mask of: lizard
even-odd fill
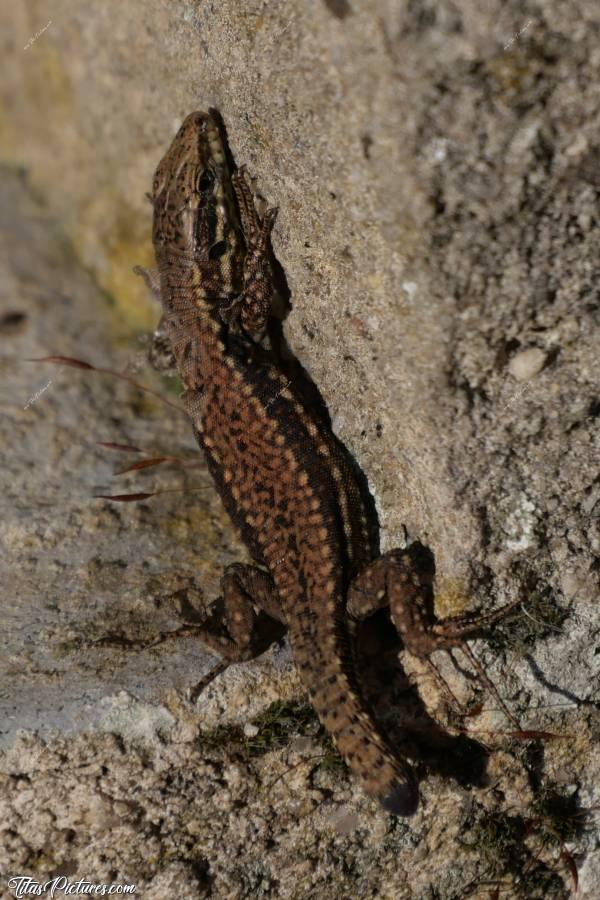
[[[218,492],[256,565],[233,564],[222,577],[223,631],[201,630],[200,639],[228,662],[244,661],[255,655],[252,636],[258,608],[287,627],[293,658],[301,680],[320,719],[364,791],[394,816],[413,816],[418,806],[417,781],[409,762],[397,754],[380,728],[361,690],[354,645],[357,623],[385,604],[407,648],[421,657],[459,643],[505,613],[507,607],[486,616],[473,615],[437,623],[431,610],[431,586],[420,573],[409,550],[395,550],[378,557],[377,540],[369,523],[369,500],[347,450],[332,431],[327,418],[311,406],[302,390],[287,378],[266,335],[274,297],[271,234],[278,210],[270,207],[260,215],[246,170],[234,167],[220,113],[213,109],[188,114],[155,172],[150,198],[153,208],[152,235],[157,271],[140,271],[162,303],[161,328],[167,336],[183,386],[183,402]]]

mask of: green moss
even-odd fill
[[[316,715],[310,706],[296,702],[287,702],[275,701],[252,724],[258,728],[258,733],[251,737],[246,735],[240,726],[230,725],[220,726],[212,731],[202,735],[202,746],[207,749],[215,749],[227,747],[237,747],[250,756],[260,756],[274,749],[285,746],[294,736],[315,736],[320,726]]]
[[[520,816],[511,816],[499,813],[482,813],[470,827],[462,843],[470,851],[477,854],[483,866],[482,880],[489,881],[496,880],[506,883],[507,877],[511,877],[511,888],[514,892],[513,896],[530,900],[547,900],[547,898],[567,898],[569,894],[558,872],[545,864],[536,853],[531,851],[526,841],[535,831],[535,822]]]
[[[217,750],[227,748],[240,748],[245,749],[245,737],[242,730],[239,726],[229,725],[218,727],[209,732],[203,732],[200,739],[202,748],[209,751]]]
[[[247,736],[240,726],[232,725],[220,726],[212,731],[201,735],[202,748],[209,750],[224,749],[235,749],[250,757],[257,757],[271,751],[287,746],[293,738],[300,736],[312,737],[322,749],[323,755],[316,767],[329,773],[341,773],[346,771],[346,765],[337,752],[331,739],[320,723],[316,714],[311,706],[301,702],[290,702],[276,701],[251,723],[259,729],[255,736]]]
[[[291,738],[297,736],[314,736],[320,727],[317,716],[312,708],[308,705],[300,703],[277,701],[269,706],[253,723],[259,730],[256,736],[249,739],[249,748],[252,755],[261,755],[269,751],[287,745]]]
[[[544,784],[531,806],[531,814],[540,818],[540,829],[544,842],[561,848],[565,842],[574,842],[581,834],[585,825],[585,817],[581,814],[575,794],[569,795],[561,794],[559,790],[548,784]]]
[[[81,650],[81,640],[72,639],[60,642],[54,651],[54,653],[57,659],[64,659],[72,654]]]
[[[183,390],[183,386],[179,376],[160,375],[160,379],[161,385],[165,393],[172,395],[178,398]]]
[[[559,607],[551,589],[543,591],[531,589],[523,600],[522,608],[515,610],[515,614],[511,615],[495,624],[486,637],[491,647],[497,651],[508,650],[520,656],[530,653],[532,648],[537,642],[559,631],[568,616],[568,612]]]
[[[327,773],[335,777],[342,777],[348,773],[348,768],[346,764],[335,748],[332,741],[326,736],[320,742],[323,747],[323,757],[317,762],[316,770],[325,773]]]

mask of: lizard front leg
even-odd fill
[[[175,376],[177,372],[175,357],[171,347],[165,316],[163,314],[151,337],[150,345],[147,352],[147,358],[150,365],[154,370],[169,376]],[[160,274],[157,268],[147,268],[137,265],[132,271],[143,279],[151,296],[162,306],[160,279]]]
[[[242,327],[246,334],[255,341],[260,341],[265,333],[268,319],[271,313],[272,299],[274,294],[270,249],[270,236],[278,212],[277,208],[268,208],[261,219],[256,209],[253,191],[246,172],[243,167],[232,175],[232,183],[239,209],[241,224],[247,251],[244,263],[244,287],[241,297],[235,301],[233,312],[234,316],[239,314]]]

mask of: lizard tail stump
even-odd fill
[[[385,796],[380,801],[383,808],[388,812],[396,816],[408,817],[413,815],[416,811],[418,804],[418,792],[415,784],[403,784],[398,782],[393,785]]]

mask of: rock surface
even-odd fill
[[[0,327],[5,488],[1,498],[3,652],[0,659],[0,871],[7,897],[9,875],[137,883],[139,896],[456,898],[499,887],[502,897],[568,897],[576,866],[581,897],[594,898],[600,878],[599,834],[584,810],[598,804],[598,438],[599,79],[598,16],[593,0],[546,4],[530,19],[516,2],[369,4],[338,0],[267,7],[259,3],[48,4],[30,1],[0,10],[3,37]],[[150,211],[144,199],[154,168],[185,113],[211,105],[221,109],[237,163],[247,162],[265,196],[281,208],[273,243],[293,295],[285,336],[327,400],[336,431],[364,469],[379,509],[383,549],[417,538],[434,552],[439,615],[524,597],[522,614],[473,647],[522,728],[559,736],[529,741],[502,736],[513,729],[487,693],[480,714],[460,721],[490,749],[486,783],[465,785],[417,756],[422,804],[414,820],[393,820],[375,807],[331,760],[315,725],[298,712],[301,689],[285,646],[221,675],[192,708],[184,693],[216,662],[190,637],[138,649],[93,643],[109,635],[150,642],[207,608],[225,564],[244,556],[203,468],[165,467],[113,477],[138,456],[97,446],[99,440],[135,445],[154,455],[198,456],[184,416],[123,381],[76,369],[29,363],[28,358],[60,353],[118,370],[135,369],[158,313],[130,269],[150,261]],[[433,718],[446,721],[444,699],[424,668],[403,654],[402,662]],[[119,506],[92,496],[154,489],[200,489]],[[444,657],[435,662],[462,703],[478,688]],[[143,369],[138,378],[177,403],[177,391]]]

